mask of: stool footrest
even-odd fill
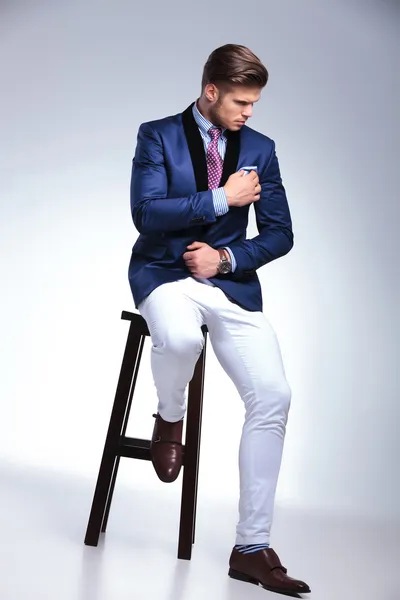
[[[150,450],[150,442],[151,441],[137,438],[125,437],[122,437],[118,448],[118,456],[122,457],[133,458],[151,461]],[[185,447],[186,446],[182,445],[183,465],[185,464]]]
[[[142,439],[127,437],[121,437],[120,443],[118,449],[118,455],[122,457],[133,458],[144,460],[151,460],[150,451],[150,441]]]

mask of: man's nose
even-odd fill
[[[243,112],[243,117],[250,118],[252,115],[252,107],[251,105],[247,107],[246,107]]]

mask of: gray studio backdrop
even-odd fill
[[[137,235],[130,218],[129,194],[130,169],[139,123],[182,111],[198,96],[202,66],[212,48],[231,41],[249,45],[266,63],[271,78],[250,124],[275,139],[293,218],[296,245],[289,255],[260,270],[267,314],[279,336],[293,398],[278,497],[279,502],[302,508],[319,508],[363,514],[400,516],[399,451],[399,257],[398,252],[399,188],[399,9],[397,1],[254,1],[249,4],[207,0],[196,6],[183,0],[168,2],[20,1],[0,3],[1,314],[1,377],[0,456],[3,461],[29,464],[94,478],[97,471],[127,330],[119,311],[134,309],[126,276],[130,252]],[[237,448],[243,416],[241,401],[210,350],[208,357],[201,470],[201,493],[234,499],[237,485]],[[146,349],[131,432],[149,436],[156,399]],[[121,475],[133,485],[155,486],[155,476],[148,464],[127,466]],[[248,235],[256,233],[253,214]]]

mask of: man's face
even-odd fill
[[[210,114],[212,122],[215,124],[232,131],[237,131],[241,129],[248,119],[252,116],[253,106],[260,98],[262,89],[258,87],[236,86],[225,91],[217,88],[214,84],[208,84],[206,91],[207,98],[211,99]]]

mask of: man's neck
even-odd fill
[[[212,117],[209,113],[207,102],[203,97],[200,97],[197,101],[196,105],[201,115],[215,126],[219,126],[219,124],[215,123],[212,121]]]

